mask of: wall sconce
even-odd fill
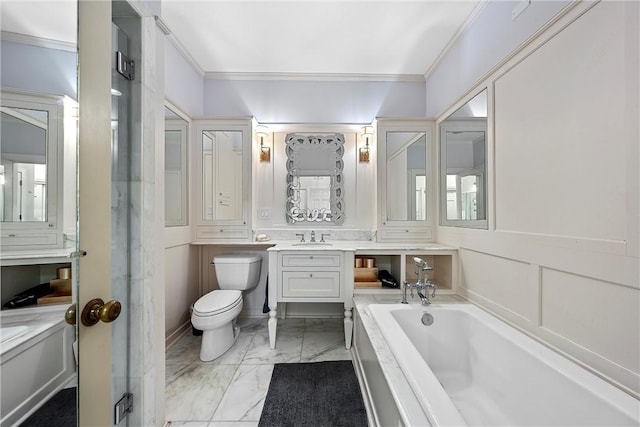
[[[365,147],[359,148],[359,161],[367,163],[370,161],[370,153],[369,138],[373,136],[373,126],[362,126],[362,135],[365,139]]]
[[[260,138],[260,162],[270,162],[270,147],[264,146],[263,139],[269,137],[268,127],[264,125],[256,125],[256,136]]]

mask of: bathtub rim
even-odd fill
[[[640,408],[640,401],[616,385],[576,361],[562,352],[532,336],[516,326],[470,301],[465,301],[461,303],[444,303],[432,304],[430,307],[437,309],[465,311],[474,318],[486,322],[489,327],[501,335],[508,334],[508,338],[513,340],[518,345],[524,345],[525,350],[535,356],[540,357],[545,364],[552,364],[561,374],[569,376],[582,387],[588,389],[594,394],[608,401],[610,405],[633,420],[640,420],[638,412]],[[381,327],[380,322],[394,322],[397,328],[401,329],[391,311],[405,310],[428,311],[429,307],[413,304],[408,305],[371,303],[367,307],[386,341],[389,331],[385,334],[385,326]],[[391,336],[395,339],[400,339],[404,345],[412,346],[405,352],[410,354],[411,363],[423,362],[422,357],[412,345],[406,334],[402,332]],[[398,357],[389,346],[397,362],[403,370],[407,368],[407,359],[398,360]],[[413,391],[422,390],[419,385],[420,380],[408,380]],[[448,397],[436,378],[437,387]],[[429,376],[418,375],[422,378],[433,379]],[[416,392],[423,397],[423,391]],[[428,372],[435,378],[433,372]]]

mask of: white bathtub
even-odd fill
[[[74,328],[64,322],[64,315],[67,305],[56,305],[0,311],[0,427],[18,425],[61,389],[75,381],[75,362],[72,351],[72,344],[74,337]]]
[[[422,414],[408,414],[411,399],[401,397],[402,391],[391,390],[390,395],[400,402],[409,402],[399,410],[404,425],[613,425],[640,425],[640,401],[627,394],[473,305],[467,304],[450,304],[429,306],[392,304],[371,304],[366,309],[387,343],[385,348],[390,349],[417,402],[413,410]],[[430,313],[435,321],[427,327],[420,322],[424,312]],[[383,346],[370,337],[374,348]],[[389,383],[388,366],[385,375]],[[363,367],[370,362],[360,362]],[[420,416],[426,417],[424,424]],[[384,356],[379,363],[384,364]]]

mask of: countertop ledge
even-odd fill
[[[306,242],[302,243],[298,241],[286,240],[252,241],[240,241],[231,240],[227,241],[198,241],[190,244],[200,246],[205,245],[228,246],[269,246],[268,250],[296,250],[307,251],[311,250],[315,251],[322,250],[328,251],[332,250],[351,251],[372,251],[376,250],[385,251],[457,251],[457,248],[437,243],[418,243],[414,242],[408,243],[399,242],[395,243],[384,243],[372,241],[361,241],[331,240],[324,242]]]

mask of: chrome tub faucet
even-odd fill
[[[431,304],[430,298],[435,297],[436,289],[436,285],[426,278],[426,271],[433,270],[433,268],[429,266],[427,262],[420,258],[414,257],[413,259],[416,266],[416,275],[417,281],[414,283],[410,283],[406,281],[403,282],[403,295],[401,303],[408,304],[407,299],[407,289],[410,289],[411,297],[414,298],[413,291],[415,288],[421,300],[422,305],[427,305]]]

